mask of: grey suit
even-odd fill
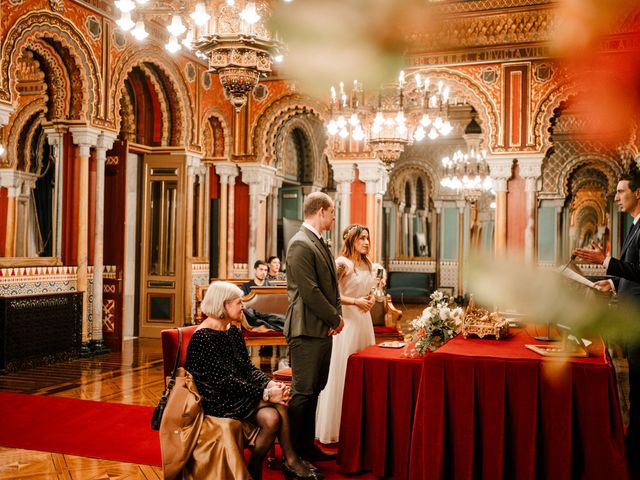
[[[284,334],[289,344],[292,370],[292,396],[289,406],[292,440],[298,454],[305,458],[312,458],[315,436],[315,419],[318,396],[326,384],[328,376],[332,345],[332,338],[328,334],[329,329],[338,327],[341,320],[341,306],[334,259],[326,247],[315,234],[303,226],[289,242],[286,261],[289,304],[285,321]]]
[[[614,283],[620,297],[635,301],[637,305],[640,304],[640,220],[631,230],[626,238],[619,259],[611,257],[607,269],[607,274],[615,276]],[[631,345],[627,345],[627,355],[629,366],[629,393],[630,397],[629,414],[629,424],[626,437],[628,459],[632,478],[640,478],[640,346],[636,341]]]

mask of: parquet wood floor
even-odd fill
[[[0,376],[0,391],[64,397],[129,404],[153,406],[157,403],[164,389],[160,339],[133,339],[125,341],[123,351],[49,365]],[[157,480],[162,478],[162,471],[159,467],[132,464],[68,455],[0,447],[0,480],[11,479],[62,479],[85,480],[142,479]],[[256,347],[251,347],[251,355],[254,363],[267,373],[276,370],[281,358],[286,355],[286,347],[276,347],[272,350],[260,350]],[[414,317],[424,306],[408,305],[404,315],[405,322]]]

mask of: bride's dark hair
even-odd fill
[[[351,260],[355,263],[359,260],[365,263],[370,271],[372,270],[372,265],[367,255],[358,253],[355,249],[355,241],[359,238],[363,231],[366,231],[370,235],[368,227],[358,224],[352,224],[347,226],[343,232],[343,245],[341,255]]]

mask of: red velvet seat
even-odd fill
[[[165,381],[166,386],[166,378],[172,374],[178,346],[178,340],[179,336],[176,328],[161,331],[161,338],[163,357],[163,361]],[[191,338],[197,327],[197,325],[192,325],[194,326],[181,327],[182,333],[182,344],[180,356],[179,366],[184,366],[186,359],[187,351],[187,347]]]

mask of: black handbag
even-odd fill
[[[175,380],[180,358],[182,342],[182,332],[181,328],[177,328],[178,332],[178,347],[171,377],[167,386],[158,404],[154,410],[151,421],[151,428],[154,430],[159,430],[160,428],[162,418],[168,399],[170,393],[175,383]]]

